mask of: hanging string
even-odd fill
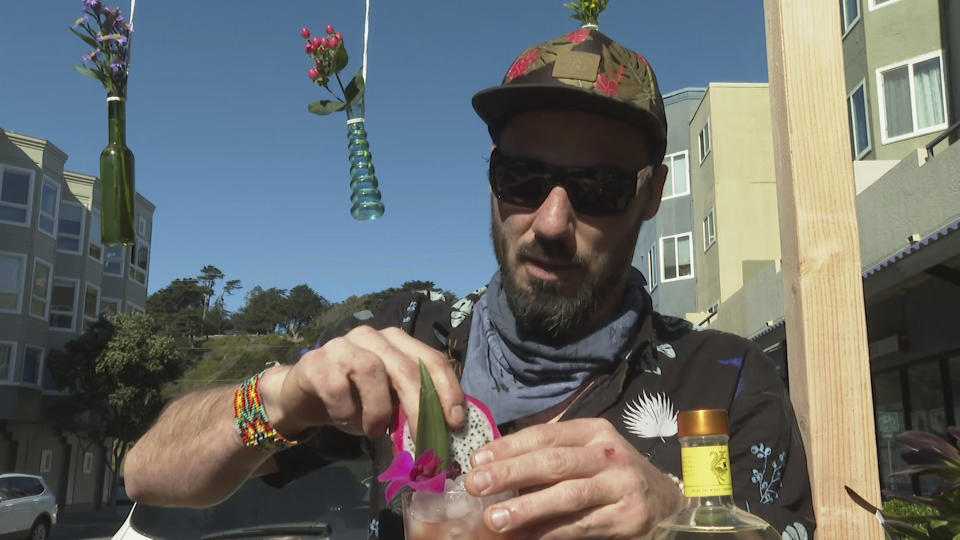
[[[129,24],[130,28],[127,46],[128,48],[127,61],[126,70],[129,78],[129,74],[132,56],[132,40],[134,32],[134,16],[135,6],[136,0],[131,0],[130,11]]]
[[[369,27],[369,22],[370,0],[366,0],[363,45],[362,62],[362,75],[365,86],[367,79],[367,50]]]

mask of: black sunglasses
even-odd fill
[[[540,207],[554,186],[560,185],[564,188],[575,211],[580,214],[599,217],[617,215],[625,211],[636,194],[638,171],[632,171],[610,166],[584,167],[563,167],[550,165],[536,160],[505,155],[495,148],[490,157],[489,180],[494,195],[503,202],[529,208]]]

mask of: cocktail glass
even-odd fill
[[[509,497],[509,495],[503,496],[477,498],[462,490],[453,488],[440,493],[425,491],[410,491],[402,495],[405,540],[515,540],[515,533],[498,533],[488,529],[483,520],[483,510],[492,503]]]

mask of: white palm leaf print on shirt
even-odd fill
[[[677,414],[671,401],[665,394],[658,393],[651,395],[644,392],[634,400],[627,403],[623,413],[624,427],[631,433],[642,438],[669,437],[677,434]]]

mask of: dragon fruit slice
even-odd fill
[[[465,473],[471,471],[470,457],[475,451],[491,441],[500,437],[500,433],[489,409],[484,403],[470,396],[466,396],[467,421],[462,429],[449,432],[449,446],[451,459],[459,464],[462,472]],[[415,455],[415,445],[405,413],[400,409],[395,426],[391,431],[394,453],[405,450]]]

